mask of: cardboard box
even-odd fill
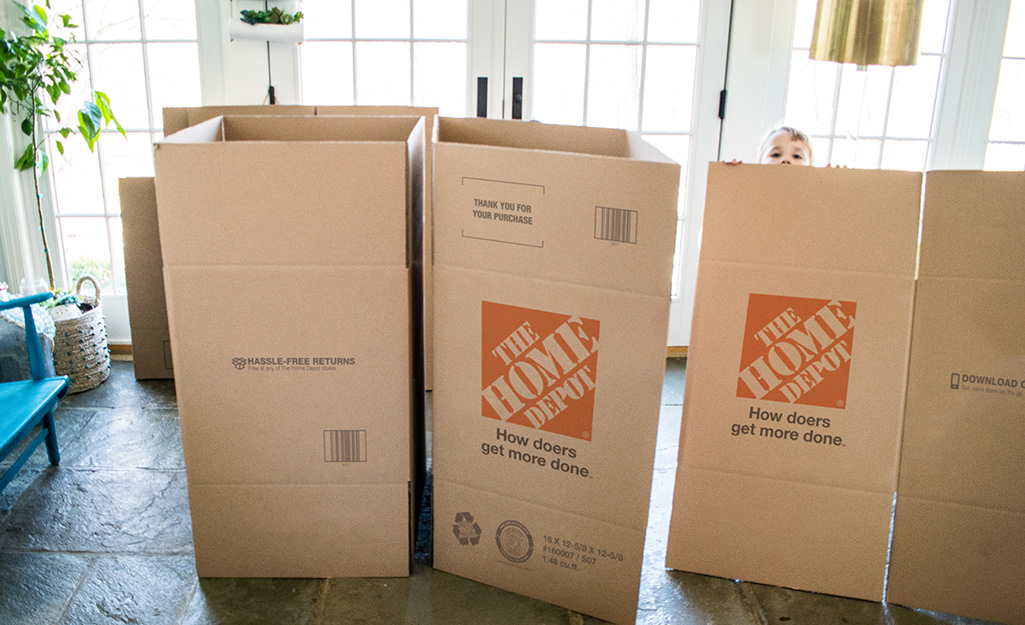
[[[435,136],[434,235],[435,364],[433,452],[434,564],[438,569],[619,623],[635,621],[662,383],[680,167],[633,134],[625,131],[486,120],[440,118]]]
[[[288,105],[222,105],[220,106],[185,107],[165,107],[162,111],[164,136],[168,136],[186,128],[219,116],[246,116],[250,115],[271,116],[310,116],[316,114],[316,106]]]
[[[674,500],[666,564],[673,569],[871,600],[882,599],[906,382],[920,205],[921,173],[725,164],[710,164]]]
[[[438,113],[437,107],[387,106],[357,106],[238,105],[234,106],[215,106],[163,109],[164,130],[165,136],[219,115],[279,115],[302,116],[314,115],[369,116],[423,116],[426,122],[425,131],[427,137],[432,137],[434,124]],[[425,384],[428,390],[433,389],[433,322],[432,273],[427,265],[423,276],[424,290]],[[433,150],[426,150],[424,162],[424,257],[430,258],[432,254],[430,225],[432,221],[432,214]]]
[[[119,180],[119,190],[123,231],[123,237],[134,372],[136,379],[170,379],[174,377],[171,347],[166,310],[162,262],[157,217],[155,188],[153,178],[125,178]]]
[[[438,107],[378,106],[316,106],[316,115],[328,115],[423,116],[426,122],[425,129],[426,137],[433,137],[435,121],[438,115]],[[426,264],[423,276],[424,306],[425,379],[424,383],[427,390],[433,389],[433,275],[430,265]],[[432,209],[433,185],[433,150],[427,149],[424,162],[424,229],[423,234],[424,258],[431,258],[433,253],[431,227],[433,216]]]
[[[1003,172],[934,171],[927,175],[912,348],[887,601],[911,606],[1016,625],[1025,623],[1025,464],[1021,442],[1025,437],[1025,250],[1025,212],[1021,211],[1025,188],[1025,173]]]
[[[423,122],[422,118],[258,117],[214,117],[164,139],[156,148],[156,186],[170,328],[175,348],[176,382],[198,571],[201,576],[274,577],[402,576],[410,572],[415,468],[411,439],[422,427],[422,345],[416,311],[422,187]]]

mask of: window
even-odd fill
[[[53,144],[54,128],[49,128],[48,151],[52,159],[49,171],[50,194],[60,243],[57,256],[72,288],[82,274],[94,275],[106,293],[125,293],[125,285],[118,184],[121,177],[153,175],[152,145],[161,137],[162,107],[200,104],[196,23],[193,3],[170,0],[51,0],[51,11],[70,15],[74,24],[75,52],[83,64],[72,92],[62,103],[61,117],[70,120],[90,89],[108,93],[115,113],[126,132],[127,140],[112,128],[103,132],[92,154],[81,140],[66,141],[64,156],[59,155]]]
[[[536,0],[533,53],[532,118],[543,122],[618,128],[636,131],[687,170],[693,126],[693,105],[697,67],[700,0],[571,0]],[[677,257],[674,263],[673,297],[680,292],[685,189],[681,187],[677,229]]]
[[[1012,0],[1000,69],[999,77],[984,166],[988,170],[1025,170],[1025,118],[1022,114],[1022,105],[1025,100],[1025,0]]]
[[[300,48],[302,102],[312,105],[393,105],[438,106],[442,115],[463,116],[466,110],[466,79],[468,36],[468,0],[303,0],[305,30],[304,41]]]
[[[945,47],[950,0],[925,0],[918,64],[913,66],[897,67],[872,66],[860,70],[854,65],[815,61],[808,58],[817,3],[813,0],[799,0],[785,112],[788,125],[793,125],[808,133],[812,140],[816,164],[829,164],[863,168],[878,168],[923,171],[928,167],[931,145],[935,139],[935,124],[941,72],[945,59]]]

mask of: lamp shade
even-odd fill
[[[818,0],[817,11],[809,56],[813,59],[855,64],[859,66],[876,65],[914,65],[917,61],[924,0]]]

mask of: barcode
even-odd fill
[[[595,229],[595,238],[597,239],[636,244],[638,212],[634,210],[621,209],[597,206],[596,210]]]
[[[325,462],[367,462],[366,435],[366,430],[329,430],[324,432]]]

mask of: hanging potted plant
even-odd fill
[[[302,23],[303,15],[302,11],[289,12],[276,6],[262,10],[240,10],[240,17],[231,19],[229,23],[229,35],[232,40],[238,39],[255,40],[286,43],[291,42],[302,42],[304,36]]]
[[[67,14],[49,15],[49,0],[40,5],[34,2],[28,7],[15,3],[21,13],[20,22],[28,29],[22,34],[0,29],[0,113],[11,114],[29,142],[24,148],[16,147],[15,168],[20,171],[32,170],[36,205],[50,289],[55,287],[52,262],[44,227],[40,179],[46,172],[50,159],[45,149],[46,139],[41,127],[44,118],[53,119],[60,127],[57,133],[62,137],[53,142],[59,153],[64,154],[63,140],[76,132],[82,136],[91,152],[102,130],[112,122],[124,137],[124,131],[112,112],[108,95],[95,90],[78,111],[76,128],[65,125],[57,108],[59,100],[70,93],[81,63],[68,46],[75,41],[73,35],[63,38],[60,32],[76,28]]]

